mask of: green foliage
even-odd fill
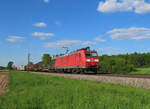
[[[3,69],[5,70],[0,70],[0,72],[9,72],[9,70],[7,69]]]
[[[124,58],[120,56],[109,56],[105,55],[100,57],[100,62],[99,69],[100,73],[128,73],[132,71],[134,71],[134,65],[130,63]]]
[[[150,109],[150,91],[148,90],[134,88],[128,87],[124,87],[119,85],[105,84],[94,82],[77,80],[67,79],[60,77],[56,77],[41,75],[33,74],[25,72],[26,73],[20,72],[10,72],[9,92],[0,97],[0,109]]]
[[[0,66],[0,70],[5,70],[6,68],[7,67]]]
[[[145,67],[150,67],[150,53],[146,53],[140,54],[142,53],[136,53],[136,52],[132,54],[126,54],[114,55],[110,56],[106,55],[100,56],[100,72],[103,73],[127,73],[135,71],[135,68],[138,67],[138,68]]]
[[[50,54],[44,54],[42,58],[42,64],[44,68],[49,68],[51,60],[51,58]]]
[[[0,66],[0,72],[8,72],[8,69],[6,67]]]
[[[50,65],[51,63],[50,67],[52,68],[56,67],[54,66],[55,64],[55,59],[52,59]]]
[[[33,65],[34,63],[30,61],[28,64],[29,65]]]
[[[40,67],[41,66],[43,65],[42,61],[41,61],[37,63]]]
[[[136,71],[130,73],[135,74],[150,74],[150,68],[137,68]]]
[[[123,57],[121,58],[126,58],[127,61],[132,64],[136,67],[150,67],[150,53],[135,53],[137,52],[134,53],[129,55],[129,54],[120,55]]]
[[[13,69],[12,65],[13,67],[13,62],[11,61],[9,61],[7,67],[8,70],[12,70]]]

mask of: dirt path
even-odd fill
[[[96,81],[104,83],[121,84],[119,85],[131,86],[137,88],[141,88],[150,89],[150,79],[146,78],[140,78],[124,77],[111,76],[99,75],[88,75],[72,74],[64,74],[50,73],[36,72],[32,72],[38,74],[50,75],[55,76],[59,76],[67,78],[77,79],[84,80]]]
[[[0,72],[0,97],[5,91],[6,93],[7,89],[9,78],[9,73],[5,72],[4,74],[4,72]]]

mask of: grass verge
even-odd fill
[[[130,73],[135,74],[150,74],[150,68],[137,68],[136,70],[138,71],[132,72]]]
[[[9,72],[9,70],[0,70],[0,72]]]
[[[10,74],[9,92],[0,97],[0,109],[150,109],[150,91],[148,90],[143,89],[139,89],[117,85],[105,84],[94,82],[77,80],[67,79],[60,77],[54,77],[50,76],[33,74],[25,72],[25,73],[13,71],[11,71]]]

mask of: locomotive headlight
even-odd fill
[[[90,62],[90,59],[86,59],[87,62]]]
[[[93,60],[96,62],[99,62],[99,60],[97,59]]]

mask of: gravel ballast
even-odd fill
[[[141,78],[137,78],[123,77],[116,77],[112,76],[114,77],[109,76],[99,75],[88,75],[72,74],[64,74],[50,73],[36,72],[32,72],[34,73],[43,74],[45,75],[58,76],[66,78],[78,79],[83,80],[87,80],[100,82],[105,83],[118,84],[126,86],[131,86],[137,88],[141,88],[150,89],[150,79]]]

